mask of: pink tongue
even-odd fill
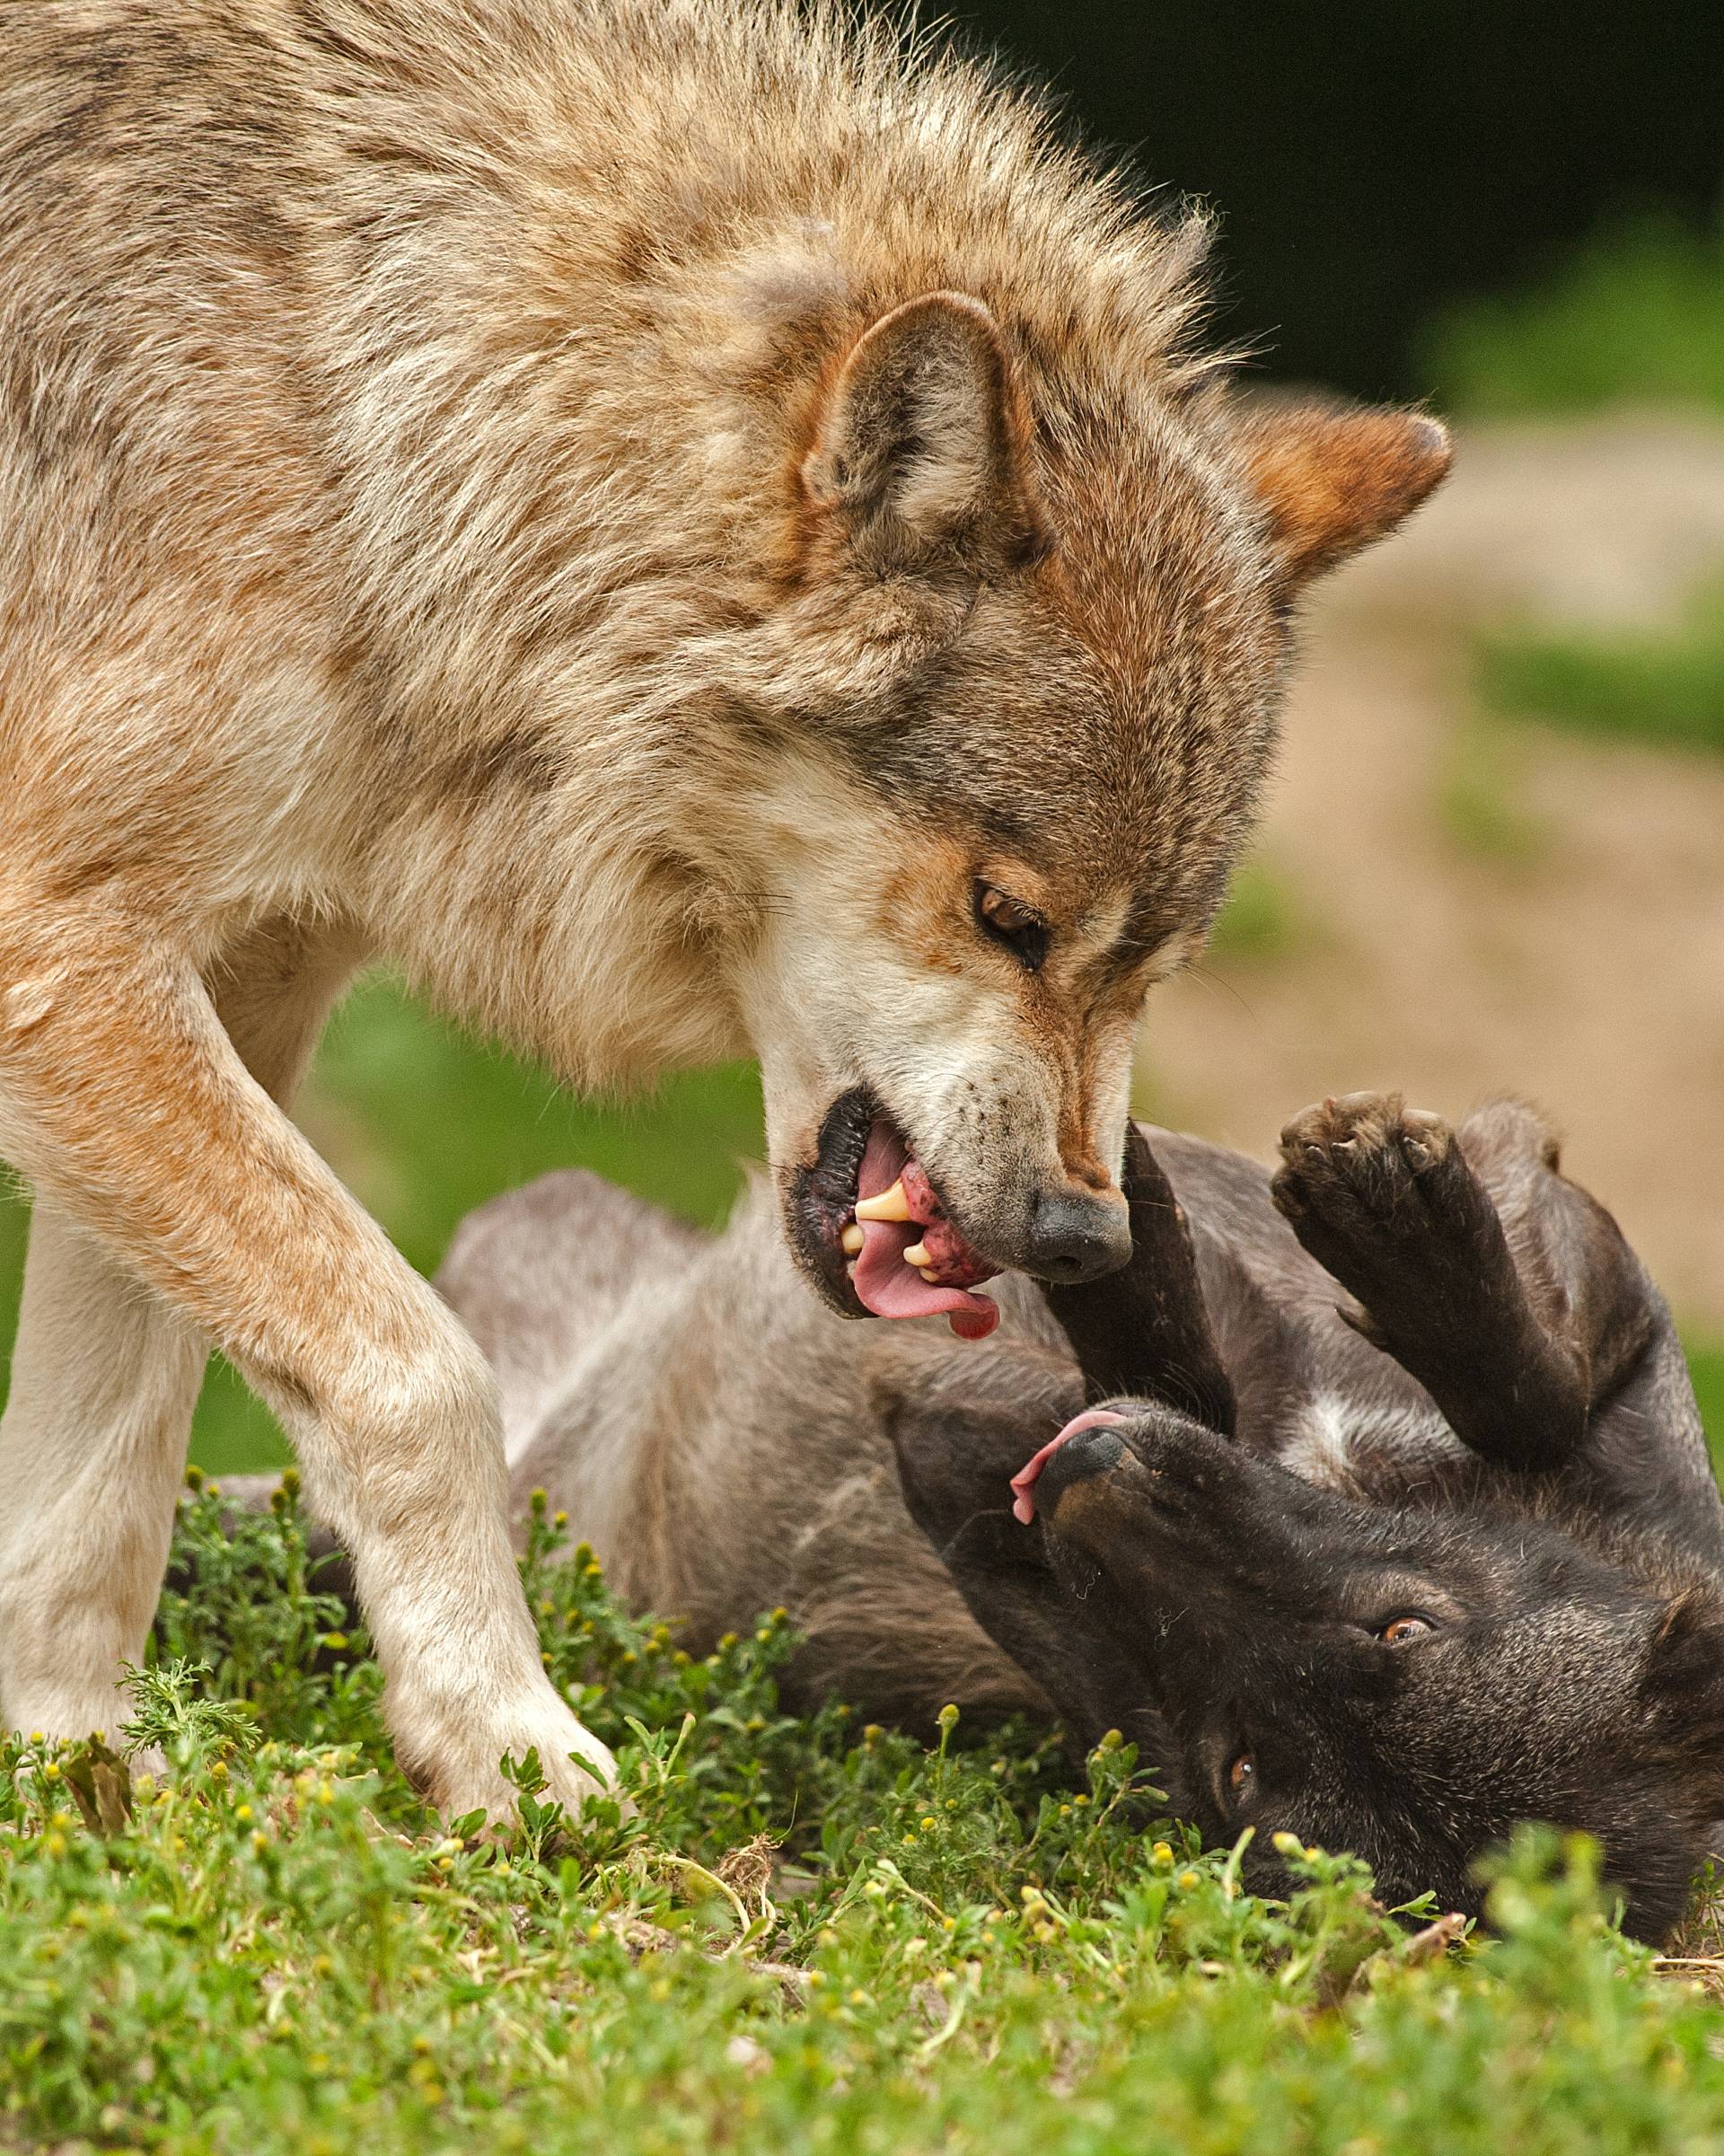
[[[903,1260],[903,1252],[922,1238],[924,1222],[862,1221],[865,1241],[850,1277],[858,1297],[872,1314],[888,1319],[945,1315],[958,1338],[974,1341],[986,1337],[998,1322],[998,1307],[990,1298],[956,1287],[931,1285]],[[858,1175],[858,1198],[878,1196],[900,1178],[910,1157],[904,1142],[893,1125],[878,1120],[873,1125]]]
[[[1014,1494],[1014,1515],[1022,1524],[1029,1525],[1035,1514],[1034,1486],[1049,1459],[1064,1444],[1086,1429],[1120,1424],[1128,1418],[1113,1411],[1094,1408],[1086,1410],[1066,1424],[1052,1439],[1041,1448],[1009,1483]]]

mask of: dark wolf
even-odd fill
[[[1411,413],[1246,410],[1193,339],[1201,234],[1153,219],[987,73],[815,0],[28,0],[0,13],[0,1149],[35,1193],[28,1284],[0,1450],[0,1706],[12,1723],[72,1737],[109,1722],[154,1608],[193,1400],[213,1341],[290,1430],[312,1502],[354,1554],[401,1757],[440,1803],[506,1807],[498,1756],[534,1747],[571,1801],[609,1764],[546,1681],[510,1562],[496,1401],[483,1359],[293,1128],[285,1111],[328,1011],[357,966],[386,955],[442,1006],[589,1086],[725,1054],[759,1055],[787,1229],[810,1276],[841,1312],[943,1308],[979,1330],[978,1280],[1004,1266],[1075,1279],[1125,1260],[1118,1151],[1130,1035],[1148,987],[1200,941],[1254,811],[1304,583],[1399,521],[1447,468],[1442,428]],[[937,1263],[846,1269],[841,1235],[868,1142],[921,1170]]]
[[[1058,1714],[1079,1747],[1117,1727],[1137,1743],[1182,1813],[1221,1842],[1255,1826],[1245,1876],[1264,1892],[1281,1886],[1275,1834],[1363,1854],[1392,1904],[1431,1889],[1446,1908],[1478,1909],[1477,1854],[1533,1817],[1596,1835],[1634,1932],[1657,1940],[1677,1920],[1724,1807],[1724,1522],[1684,1360],[1665,1306],[1608,1214],[1560,1171],[1555,1143],[1533,1112],[1499,1103],[1452,1130],[1391,1096],[1359,1095],[1309,1111],[1288,1128],[1278,1173],[1185,1136],[1136,1131],[1127,1155],[1134,1254],[1127,1269],[1086,1285],[1001,1284],[1002,1326],[982,1348],[961,1349],[925,1324],[890,1332],[831,1326],[799,1292],[760,1190],[715,1242],[583,1174],[555,1175],[471,1216],[453,1248],[443,1285],[498,1368],[518,1504],[541,1484],[635,1603],[686,1617],[692,1648],[780,1603],[808,1636],[787,1686],[798,1704],[837,1690],[875,1718],[928,1727],[942,1705]]]

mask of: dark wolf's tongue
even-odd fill
[[[1128,1419],[1123,1413],[1098,1407],[1085,1410],[1063,1426],[1054,1438],[1042,1447],[1008,1483],[1014,1494],[1014,1515],[1021,1524],[1028,1525],[1035,1516],[1034,1488],[1047,1463],[1060,1448],[1077,1435],[1091,1428],[1118,1425]]]
[[[902,1257],[906,1249],[925,1241],[937,1263],[928,1269],[983,1280],[991,1272],[946,1219],[918,1164],[911,1159],[902,1138],[892,1124],[876,1119],[872,1127],[858,1175],[858,1199],[878,1196],[902,1178],[913,1218],[906,1222],[863,1221],[864,1246],[850,1275],[858,1298],[875,1316],[893,1319],[946,1315],[955,1335],[967,1341],[985,1338],[999,1321],[997,1304],[958,1285],[927,1281]]]

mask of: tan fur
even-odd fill
[[[281,1110],[332,995],[367,955],[388,952],[439,1002],[588,1086],[753,1047],[762,1057],[774,1160],[794,1165],[839,1089],[866,1082],[904,1125],[972,1236],[1007,1263],[1036,1192],[1068,1184],[1106,1196],[1122,1120],[1130,1027],[1148,981],[1201,934],[1250,817],[1270,745],[1292,585],[1394,521],[1441,475],[1436,431],[1397,417],[1289,436],[1273,483],[1191,333],[1201,233],[1157,228],[980,73],[820,6],[734,0],[33,0],[0,23],[0,1138],[42,1207],[0,1474],[0,1694],[9,1718],[70,1732],[111,1720],[117,1663],[140,1645],[201,1343],[217,1340],[295,1434],[312,1494],[350,1546],[386,1667],[402,1756],[454,1808],[506,1801],[497,1756],[535,1742],[566,1795],[606,1762],[544,1682],[509,1565],[491,1383],[467,1339],[295,1132]],[[982,867],[1041,892],[1059,951],[1034,981],[976,936],[971,893]],[[119,1492],[114,1528],[74,1524],[94,1475]]]

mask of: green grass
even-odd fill
[[[1538,285],[1503,297],[1473,299],[1446,312],[1424,339],[1424,363],[1445,408],[1467,416],[1513,417],[1587,411],[1618,404],[1682,404],[1724,410],[1724,214],[1709,231],[1698,231],[1669,216],[1641,216],[1614,218]]]
[[[541,1804],[527,1761],[520,1827],[496,1842],[426,1817],[388,1761],[374,1668],[309,1583],[292,1497],[226,1543],[215,1492],[185,1500],[178,1550],[196,1588],[167,1602],[132,1727],[173,1761],[161,1786],[98,1749],[14,1745],[0,1757],[0,2145],[68,2155],[132,2147],[203,2156],[661,2156],[857,2151],[859,2156],[1167,2156],[1417,2151],[1427,2156],[1702,2150],[1724,2134],[1724,2010],[1686,1972],[1667,1973],[1608,1927],[1588,1848],[1528,1837],[1500,1866],[1489,1905],[1499,1933],[1443,1952],[1380,1911],[1351,1860],[1306,1852],[1289,1902],[1263,1904],[1239,1891],[1233,1852],[1202,1852],[1167,1821],[1130,1750],[1107,1744],[1075,1773],[1029,1733],[947,1729],[933,1752],[830,1708],[808,1722],[780,1714],[773,1679],[793,1641],[777,1617],[699,1660],[611,1602],[590,1561],[541,1516],[523,1569],[551,1673],[620,1751],[638,1816],[597,1804],[577,1823]]]
[[[1597,634],[1522,629],[1489,631],[1475,647],[1475,683],[1482,702],[1504,715],[1540,717],[1578,735],[1711,752],[1724,751],[1724,590],[1704,593],[1682,626],[1666,632]]]

